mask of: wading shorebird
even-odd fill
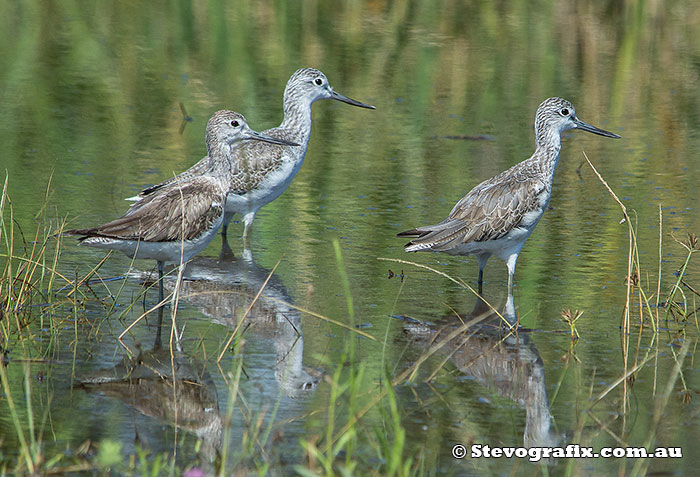
[[[249,249],[249,238],[251,225],[259,209],[279,197],[288,187],[299,170],[304,160],[311,131],[311,107],[314,102],[323,99],[332,99],[363,108],[376,109],[374,106],[357,101],[334,91],[325,75],[321,71],[311,68],[298,69],[290,78],[284,92],[284,118],[280,126],[263,131],[264,135],[301,144],[299,148],[290,148],[258,142],[243,146],[233,162],[230,184],[222,226],[222,251],[229,250],[226,238],[228,225],[236,213],[243,216],[244,228],[243,237],[244,249]],[[130,199],[138,199],[147,197],[167,185],[199,174],[206,166],[206,157],[186,171],[171,179],[143,190],[139,195]]]
[[[264,142],[284,146],[298,146],[299,144],[286,139],[270,137],[250,129],[244,117],[236,112],[223,110],[214,113],[208,122],[206,130],[207,157],[198,173],[157,189],[134,203],[123,217],[94,228],[67,231],[66,234],[79,235],[80,244],[103,249],[118,250],[133,258],[153,259],[157,261],[159,277],[159,302],[163,302],[163,267],[165,263],[183,264],[203,250],[212,241],[223,221],[225,203],[231,181],[232,164],[236,161],[243,145],[252,142]]]
[[[446,219],[435,225],[419,227],[398,234],[399,237],[412,237],[411,241],[404,247],[409,252],[428,250],[448,253],[452,255],[475,255],[479,264],[478,291],[482,295],[483,271],[489,258],[494,255],[505,261],[508,269],[508,298],[512,300],[513,277],[518,256],[525,242],[540,220],[550,201],[553,179],[561,147],[561,133],[570,129],[579,129],[606,137],[617,138],[621,136],[590,125],[578,119],[572,104],[565,99],[554,97],[541,102],[535,117],[536,150],[530,158],[479,184],[458,201]]]

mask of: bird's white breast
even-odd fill
[[[233,212],[243,214],[256,210],[279,197],[288,187],[298,172],[302,164],[301,161],[296,162],[286,159],[277,168],[269,172],[256,188],[250,190],[244,194],[229,193],[227,197],[226,208],[227,213]]]

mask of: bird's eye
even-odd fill
[[[560,110],[560,114],[563,116],[569,116],[570,112],[568,108],[564,108]]]
[[[323,85],[323,79],[319,78],[316,78],[314,81],[315,84],[319,86]]]
[[[236,120],[232,120],[230,123],[231,126],[235,127],[239,127],[240,125],[240,123]]]

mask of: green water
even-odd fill
[[[660,209],[662,214],[661,301],[665,300],[687,253],[674,241],[700,229],[697,204],[700,178],[700,6],[692,2],[347,2],[64,2],[0,2],[0,164],[7,172],[17,250],[24,239],[30,248],[38,222],[87,228],[125,213],[125,198],[186,168],[205,154],[204,127],[210,114],[225,107],[243,113],[255,130],[273,127],[282,120],[282,93],[287,79],[299,66],[319,67],[339,93],[376,105],[376,112],[324,100],[313,105],[313,129],[303,167],[285,194],[259,212],[252,231],[253,267],[216,265],[218,238],[204,253],[201,275],[217,270],[213,288],[227,296],[249,295],[238,301],[203,292],[181,302],[177,318],[184,327],[184,351],[207,391],[173,399],[172,388],[126,389],[75,386],[80,379],[119,364],[126,353],[115,337],[157,299],[153,291],[143,301],[139,277],[92,285],[80,307],[37,308],[22,340],[10,318],[1,319],[0,347],[6,352],[8,384],[24,433],[32,426],[46,456],[74,456],[83,442],[117,442],[126,457],[140,447],[175,458],[179,469],[193,462],[213,472],[222,453],[228,453],[225,471],[292,473],[295,465],[311,466],[301,440],[325,442],[334,372],[345,364],[348,374],[362,370],[357,401],[337,398],[334,433],[382,392],[385,372],[396,378],[427,350],[429,337],[395,316],[435,322],[473,311],[475,296],[448,279],[427,270],[378,258],[411,260],[475,285],[477,268],[474,258],[404,253],[398,231],[443,220],[458,199],[481,181],[530,156],[534,147],[532,123],[537,105],[550,95],[569,98],[581,120],[624,136],[618,141],[573,130],[565,134],[550,207],[521,253],[515,278],[515,305],[526,332],[518,343],[500,343],[488,336],[437,352],[423,365],[414,382],[395,386],[401,426],[407,435],[403,455],[417,472],[454,475],[572,473],[579,475],[633,472],[635,459],[558,460],[533,465],[522,459],[454,459],[453,445],[523,446],[529,417],[551,426],[546,443],[610,446],[671,446],[683,448],[683,459],[657,459],[645,464],[649,471],[691,475],[700,463],[692,445],[700,436],[696,323],[662,322],[662,333],[633,327],[626,348],[620,328],[626,293],[628,230],[618,206],[583,159],[584,151],[626,206],[637,228],[643,287],[655,294],[658,275]],[[360,417],[355,445],[339,454],[337,464],[356,463],[355,472],[386,473],[385,461],[376,452],[381,436],[396,441],[385,399]],[[68,278],[83,277],[105,256],[65,238],[57,269]],[[280,258],[263,303],[252,309],[243,347],[226,353],[219,368],[215,359],[260,286]],[[0,465],[16,462],[21,447],[5,390],[0,396]],[[493,258],[485,272],[485,298],[499,307],[506,301],[506,265]],[[141,322],[125,340],[131,349],[150,350],[156,329]],[[125,276],[132,262],[116,253],[98,271],[101,278]],[[318,318],[279,304],[281,300],[355,327],[377,339],[362,338]],[[617,386],[592,407],[592,400],[648,355],[633,384]],[[681,347],[689,341],[689,350],[660,415],[655,411],[677,364]],[[581,337],[572,351],[563,309],[584,311],[576,326]],[[311,384],[307,391],[291,392],[284,359]],[[339,241],[352,300],[352,315],[332,241]],[[256,418],[271,435],[245,452]],[[232,376],[243,359],[238,399],[229,419]],[[230,245],[240,258],[242,224],[229,228]],[[698,266],[692,261],[684,281],[700,290]],[[511,391],[531,379],[529,399]],[[674,298],[696,309],[692,290]],[[153,263],[137,260],[133,270],[151,271]],[[303,340],[291,336],[288,319],[300,328]],[[486,371],[468,371],[479,355]],[[189,418],[186,403],[205,410]],[[53,290],[56,301],[69,292]],[[112,311],[109,293],[119,297]],[[389,269],[405,277],[389,279]],[[174,400],[184,409],[169,410]]]

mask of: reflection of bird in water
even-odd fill
[[[319,379],[307,371],[303,364],[303,336],[301,332],[301,316],[298,310],[288,305],[292,301],[278,276],[272,275],[270,279],[240,328],[245,333],[249,332],[272,341],[276,352],[275,377],[285,395],[295,398],[300,397],[316,389]],[[220,262],[204,257],[198,257],[189,263],[180,291],[182,300],[198,308],[214,322],[234,329],[269,276],[270,271],[255,265],[252,260],[239,260],[235,262]],[[174,279],[166,277],[163,285],[168,288],[175,286]]]
[[[404,330],[411,337],[413,346],[427,349],[438,343],[446,342],[438,353],[449,356],[450,362],[465,376],[473,377],[477,382],[503,396],[512,400],[525,409],[526,419],[524,434],[524,447],[552,446],[556,445],[558,438],[550,431],[551,417],[546,391],[544,366],[537,350],[526,334],[514,335],[503,334],[500,317],[481,300],[477,300],[477,304],[471,314],[461,317],[465,324],[476,319],[482,320],[455,336],[450,337],[462,323],[452,316],[441,319],[441,325],[407,325]],[[508,315],[515,310],[506,310],[504,317],[510,321]]]
[[[183,355],[177,355],[172,366],[169,350],[156,347],[152,350],[140,353],[136,358],[125,357],[122,362],[111,368],[96,370],[79,377],[77,381],[85,390],[101,392],[106,395],[116,397],[130,404],[141,413],[186,430],[196,435],[202,442],[201,452],[209,462],[213,462],[220,452],[222,444],[222,420],[219,411],[216,386],[204,366]]]

